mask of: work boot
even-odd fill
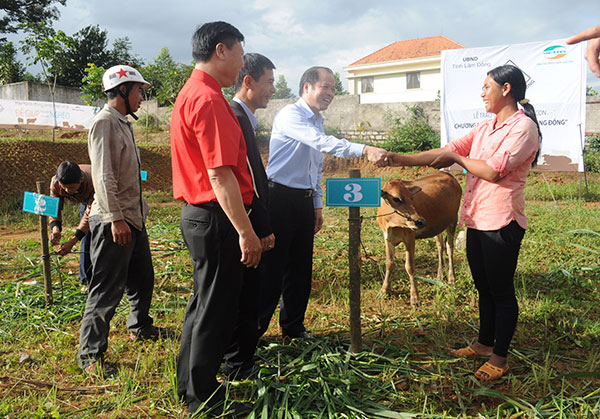
[[[171,330],[167,328],[157,327],[152,325],[135,333],[133,332],[130,333],[130,339],[135,342],[148,340],[152,341],[156,341],[160,339],[166,339],[175,337],[175,333]]]

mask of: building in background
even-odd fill
[[[348,80],[348,89],[350,94],[360,95],[360,103],[378,103],[434,101],[439,98],[439,93],[442,87],[441,68],[441,50],[466,48],[464,46],[444,36],[431,37],[395,42],[358,60],[343,69],[349,73]]]

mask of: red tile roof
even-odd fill
[[[440,55],[442,50],[453,49],[466,48],[466,47],[444,36],[429,37],[395,42],[360,59],[349,66],[356,66],[360,65],[378,63],[433,56]]]

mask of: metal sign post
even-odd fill
[[[359,169],[353,169],[349,171],[350,179],[326,179],[326,205],[331,206],[344,206],[349,207],[349,293],[351,350],[356,354],[362,350],[361,316],[361,293],[360,252],[360,234],[361,230],[360,207],[365,206],[378,207],[380,204],[381,182],[379,178],[372,178],[362,179]]]

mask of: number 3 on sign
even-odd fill
[[[347,207],[376,207],[380,206],[381,182],[380,178],[340,178],[336,179],[326,179],[326,205],[330,206]]]
[[[348,183],[350,184],[345,185],[344,189],[350,192],[343,195],[343,199],[348,202],[357,202],[362,200],[364,195],[360,192],[362,188],[361,185],[354,183]]]

